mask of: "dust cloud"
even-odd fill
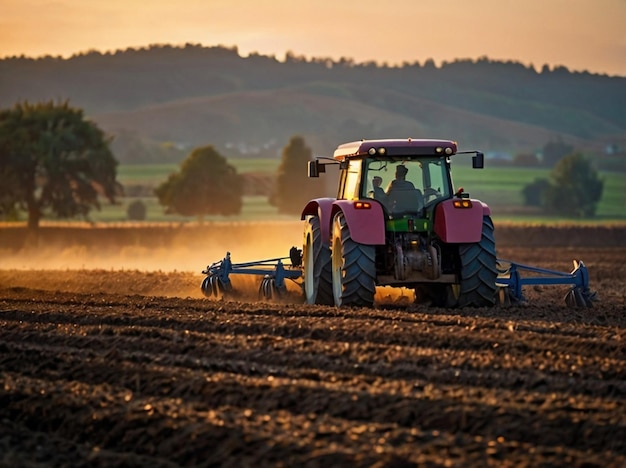
[[[197,272],[201,272],[207,265],[222,260],[229,251],[233,264],[288,256],[291,246],[302,248],[302,222],[287,222],[282,223],[224,223],[209,225],[202,229],[187,230],[183,229],[164,235],[156,229],[152,232],[144,230],[130,237],[126,231],[123,237],[117,232],[105,233],[106,229],[86,229],[82,232],[74,230],[52,236],[41,236],[36,246],[17,248],[0,244],[0,268],[23,270],[82,270],[86,269]]]
[[[16,231],[11,242],[5,232],[0,244],[0,287],[18,287],[86,293],[115,293],[198,298],[203,297],[200,286],[204,276],[202,272],[207,266],[224,258],[227,252],[231,252],[231,262],[238,263],[288,257],[291,246],[302,248],[302,222],[267,223],[220,223],[175,229],[151,228],[95,229],[70,229],[42,230],[36,244],[21,243]],[[230,278],[237,295],[233,299],[256,300],[262,276],[234,275]],[[289,301],[301,302],[301,291],[298,284],[288,284]],[[284,260],[286,266],[290,264],[290,260]]]
[[[43,231],[36,246],[16,247],[19,241],[7,242],[5,237],[0,247],[0,287],[18,287],[86,293],[132,294],[199,298],[203,297],[200,286],[204,276],[202,272],[207,266],[224,258],[227,252],[231,252],[231,261],[235,264],[262,260],[288,257],[291,247],[303,248],[303,223],[296,222],[219,223],[188,229],[177,229],[164,233],[163,229],[84,229],[58,229],[53,232]],[[234,294],[228,299],[248,301],[260,301],[259,288],[263,275],[230,274]],[[375,299],[378,303],[395,302],[410,303],[414,299],[413,291],[402,288],[378,287]],[[287,292],[283,303],[303,303],[301,280],[286,280]],[[286,258],[284,266],[289,267],[290,261]],[[267,267],[270,271],[275,261]]]

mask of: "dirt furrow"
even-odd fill
[[[198,275],[112,271],[41,273],[37,272],[0,272],[0,466],[178,466],[182,465],[365,466],[626,466],[626,319],[623,282],[625,249],[588,249],[583,256],[602,299],[591,309],[571,309],[563,305],[563,291],[540,287],[527,288],[529,302],[509,308],[447,310],[418,305],[379,303],[373,309],[341,309],[284,302],[210,301],[186,296],[160,297],[159,291],[187,291]],[[579,256],[565,248],[527,250],[528,263],[545,262],[542,266],[563,269],[562,256]],[[524,249],[511,248],[512,258],[523,258]]]
[[[4,391],[0,400],[6,416],[23,423],[39,431],[61,430],[70,432],[72,427],[105,432],[103,445],[120,444],[113,418],[107,417],[111,412],[118,413],[125,404],[124,414],[133,421],[138,413],[177,414],[176,421],[187,412],[210,412],[210,408],[231,407],[265,413],[287,410],[291,424],[292,415],[325,415],[345,421],[382,423],[405,428],[418,427],[425,430],[479,435],[486,440],[502,439],[532,446],[566,446],[580,450],[598,450],[603,445],[598,443],[613,435],[617,440],[626,435],[615,433],[615,417],[611,413],[615,406],[603,409],[580,406],[580,412],[573,418],[562,410],[573,403],[553,397],[531,405],[509,404],[493,399],[491,404],[467,398],[462,386],[445,392],[432,386],[407,394],[350,387],[346,385],[303,385],[289,378],[260,377],[241,380],[238,375],[211,379],[195,374],[183,375],[180,384],[183,388],[164,395],[149,386],[158,380],[145,369],[143,375],[147,377],[147,386],[136,392],[107,383],[90,385],[77,381],[48,380],[16,374],[5,374]],[[611,446],[611,450],[623,454],[620,448]],[[585,438],[581,441],[579,432],[584,429]],[[229,419],[238,420],[230,410]],[[77,437],[66,432],[64,436],[70,438]],[[490,423],[485,426],[485,417]]]
[[[205,333],[174,330],[167,328],[150,327],[64,326],[59,329],[23,329],[17,334],[12,333],[15,322],[6,322],[0,332],[0,337],[6,344],[14,340],[23,348],[28,341],[36,348],[44,345],[49,347],[85,349],[89,355],[104,349],[128,353],[138,352],[147,361],[167,361],[178,355],[186,355],[202,361],[215,355],[222,361],[247,361],[262,365],[271,365],[302,369],[322,366],[339,372],[354,371],[369,371],[375,376],[396,377],[400,372],[407,376],[422,377],[425,369],[441,373],[438,381],[450,374],[463,372],[463,377],[474,375],[481,379],[480,384],[493,385],[483,380],[494,380],[494,375],[506,375],[516,371],[519,375],[507,387],[518,385],[523,380],[538,386],[548,377],[553,381],[562,381],[561,387],[576,378],[585,382],[575,388],[580,392],[599,391],[597,382],[605,382],[602,388],[620,393],[619,380],[624,380],[626,364],[610,350],[605,354],[593,354],[594,350],[581,343],[575,354],[567,350],[558,352],[549,351],[529,352],[526,344],[495,346],[490,342],[487,349],[471,347],[460,351],[448,345],[449,337],[439,342],[430,341],[435,347],[395,344],[397,340],[382,344],[372,340],[345,341],[328,339],[290,338],[288,333],[277,335],[225,333]],[[516,340],[523,340],[522,334],[514,336]],[[501,379],[495,378],[499,385],[505,384]]]

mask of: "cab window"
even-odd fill
[[[449,184],[448,180],[447,167],[444,160],[440,159],[425,161],[423,166],[424,170],[424,194],[426,205],[441,198],[448,198],[452,195],[449,192]]]
[[[349,161],[346,171],[345,180],[343,187],[343,199],[349,200],[360,199],[359,190],[361,178],[361,174],[362,160],[353,159]]]

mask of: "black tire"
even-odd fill
[[[314,216],[308,217],[305,222],[303,252],[303,262],[304,276],[303,286],[306,303],[311,304],[330,305],[334,304],[332,285],[331,256],[329,245],[322,242],[321,230],[319,217]]]
[[[335,217],[333,223],[331,259],[334,304],[339,307],[344,306],[350,306],[373,307],[376,283],[375,245],[359,244],[353,241],[343,213],[339,212]]]
[[[493,222],[489,216],[484,216],[480,243],[464,244],[459,245],[459,257],[461,269],[460,274],[461,278],[457,306],[462,307],[489,307],[494,305],[496,301],[497,291],[496,281],[498,276]]]

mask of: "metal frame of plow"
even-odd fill
[[[590,291],[588,270],[582,261],[573,260],[574,270],[568,273],[545,269],[513,262],[508,260],[497,259],[499,266],[508,263],[508,267],[503,269],[499,268],[499,274],[496,281],[497,286],[508,293],[510,299],[517,302],[525,300],[522,291],[523,286],[532,285],[570,285],[571,287],[565,298],[566,305],[573,307],[592,307],[592,302],[596,300],[596,293]],[[535,273],[543,276],[522,277],[521,271]]]
[[[203,280],[201,288],[205,296],[209,297],[213,296],[220,297],[220,292],[232,292],[232,287],[230,279],[231,274],[259,275],[263,277],[258,293],[267,299],[271,299],[286,292],[286,287],[285,280],[290,279],[294,280],[302,277],[302,271],[299,269],[286,269],[282,261],[290,258],[293,262],[293,257],[279,257],[256,261],[234,264],[231,260],[230,252],[227,252],[225,258],[208,266],[202,273],[208,276]]]

